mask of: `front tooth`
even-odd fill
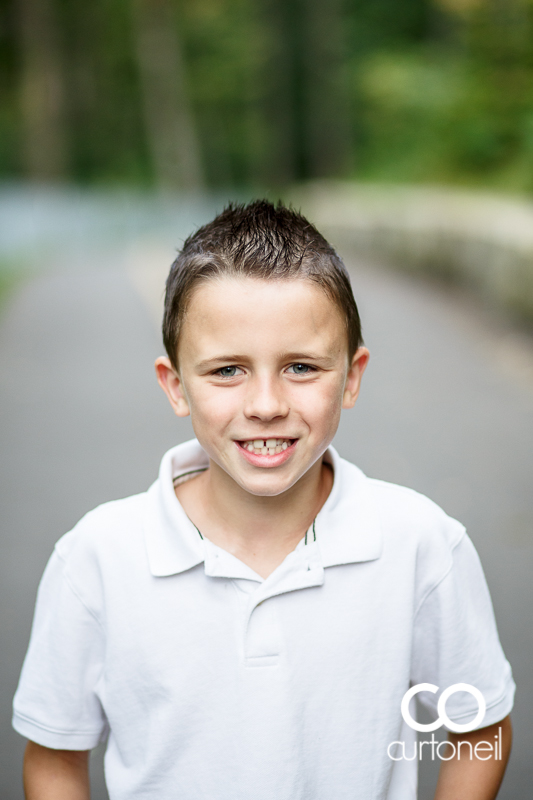
[[[264,445],[263,440],[254,440],[253,443],[254,447],[257,448],[262,448]]]
[[[268,450],[268,454],[270,455],[274,455],[276,450],[276,448],[274,447],[269,447]]]
[[[265,446],[261,448],[261,451],[262,455],[267,455],[268,453],[268,448]]]
[[[265,444],[267,448],[271,448],[276,446],[276,439],[270,438],[271,439],[267,439]]]

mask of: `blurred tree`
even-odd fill
[[[448,12],[460,14],[467,14],[481,7],[485,2],[485,0],[437,0],[437,4]]]
[[[67,146],[67,129],[65,115],[65,87],[60,45],[61,39],[54,0],[16,0],[17,26],[20,66],[20,99],[22,126],[22,166],[26,177],[35,180],[57,180],[66,178],[68,165]]]
[[[292,181],[318,177],[357,176],[371,179],[483,183],[533,191],[533,0],[351,0],[149,0],[0,0],[0,174],[57,180],[63,177],[81,181],[121,181],[193,189],[202,185],[255,187],[277,191]]]
[[[301,143],[303,132],[301,60],[299,56],[298,13],[294,0],[261,0],[256,9],[257,26],[260,32],[256,39],[259,46],[254,66],[256,91],[254,99],[256,138],[258,144],[252,181],[262,186],[278,188],[297,179],[304,171]]]
[[[360,163],[365,177],[410,181],[453,182],[499,186],[521,190],[533,190],[533,3],[529,0],[435,0],[426,7],[433,10],[426,36],[419,41],[397,42],[392,46],[371,48],[353,70],[360,102],[363,151]]]
[[[177,188],[198,190],[203,184],[200,150],[187,93],[187,84],[181,46],[174,16],[171,0],[135,0],[133,18],[141,86],[141,98],[148,144],[158,185],[163,188]]]
[[[345,0],[330,0],[329,4],[315,0],[262,0],[258,13],[262,35],[260,63],[256,71],[256,79],[260,85],[258,105],[266,146],[262,154],[257,174],[263,184],[279,186],[294,180],[344,175],[349,170],[352,151],[346,57],[345,16]]]
[[[330,0],[326,4],[320,0],[285,0],[291,12],[288,22],[288,45],[293,54],[292,62],[293,68],[292,89],[295,118],[294,127],[298,150],[296,177],[300,179],[339,176],[347,173],[350,165],[351,147],[349,124],[349,103],[347,89],[345,31],[345,0]]]
[[[19,39],[17,28],[18,24],[13,3],[8,0],[0,0],[0,175],[12,176],[21,173],[21,162],[19,150],[20,128],[20,82],[18,78],[20,58],[18,43]]]
[[[149,184],[153,179],[153,170],[146,142],[140,91],[139,71],[132,33],[132,5],[131,0],[57,0],[59,6],[66,65],[65,78],[68,107],[72,179],[83,182],[130,182]]]
[[[455,145],[455,171],[469,176],[478,176],[510,187],[529,190],[533,188],[533,157],[531,135],[533,116],[533,3],[529,0],[475,0],[465,1],[439,0],[460,22],[458,33],[463,47],[464,71],[470,86],[468,102],[463,104],[455,135],[451,140]]]

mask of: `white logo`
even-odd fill
[[[486,711],[486,702],[481,692],[475,687],[469,684],[463,683],[454,684],[443,691],[438,701],[437,708],[439,716],[435,722],[424,725],[413,719],[409,711],[409,704],[412,698],[420,692],[425,691],[436,693],[439,687],[433,684],[423,683],[411,687],[405,694],[401,703],[401,713],[404,720],[412,729],[421,732],[430,732],[440,728],[444,723],[452,732],[461,733],[471,731],[478,727],[484,718]],[[446,712],[446,702],[451,695],[459,691],[471,693],[478,702],[478,712],[476,716],[471,722],[464,724],[459,724],[450,720]]]

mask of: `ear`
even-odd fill
[[[359,347],[354,355],[347,374],[343,397],[342,408],[348,409],[353,407],[358,397],[362,375],[367,365],[370,355],[367,347]]]
[[[174,369],[170,361],[167,357],[158,357],[155,362],[155,367],[157,379],[159,384],[167,396],[176,416],[183,417],[190,415],[190,411],[187,399],[183,388],[183,384],[181,379]]]

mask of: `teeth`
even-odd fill
[[[258,439],[250,441],[246,441],[242,442],[242,446],[250,452],[259,455],[273,455],[284,451],[290,446],[291,440],[277,438],[270,438],[268,439]]]

